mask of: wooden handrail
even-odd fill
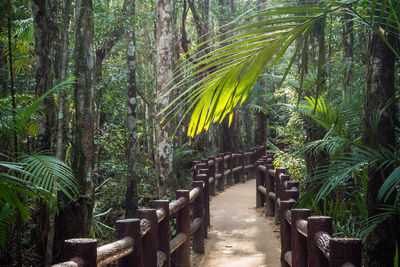
[[[280,223],[281,241],[282,246],[281,251],[281,261],[283,267],[294,266],[305,266],[322,267],[324,266],[361,267],[361,239],[332,238],[332,220],[330,217],[318,216],[310,216],[310,210],[304,209],[292,209],[293,205],[299,198],[299,183],[296,181],[291,181],[284,168],[275,168],[271,163],[274,157],[272,154],[266,157],[262,157],[256,162],[257,178],[256,189],[257,199],[256,206],[261,207],[266,206],[266,216],[274,216],[276,223]]]
[[[177,212],[182,208],[185,206],[186,200],[185,198],[181,197],[180,198],[169,204],[169,211],[170,215],[171,215]]]
[[[204,242],[210,222],[209,199],[217,191],[224,191],[225,185],[230,186],[239,181],[244,179],[244,174],[250,170],[256,178],[257,207],[265,206],[267,216],[274,216],[281,226],[281,256],[282,266],[311,266],[315,267],[330,266],[355,267],[361,266],[361,241],[356,239],[332,238],[332,221],[330,217],[318,216],[311,216],[310,210],[304,209],[293,209],[294,203],[299,199],[299,182],[290,180],[283,167],[275,170],[272,164],[275,156],[266,152],[266,146],[260,146],[247,152],[220,154],[216,156],[198,161],[193,164],[193,182],[191,190],[177,190],[176,201],[157,200],[153,202],[154,209],[141,209],[137,211],[141,219],[129,219],[117,221],[117,241],[97,248],[97,241],[93,239],[75,239],[66,241],[64,254],[67,261],[53,266],[102,266],[116,260],[123,261],[128,265],[142,261],[145,267],[170,266],[170,255],[174,252],[177,265],[190,266],[190,245],[191,239],[193,251],[197,253],[204,253]],[[176,219],[176,236],[170,239],[170,215],[174,215]]]
[[[124,237],[124,238],[109,244],[107,244],[97,248],[97,266],[103,266],[108,264],[119,259],[123,258],[123,257],[132,253],[134,248],[134,239],[130,237]]]

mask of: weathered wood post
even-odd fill
[[[286,188],[285,187],[285,182],[287,183],[289,181],[290,177],[288,174],[282,174],[280,178],[281,178],[281,184],[280,188],[281,192],[280,193],[281,197],[281,201],[284,200],[286,200],[285,193]]]
[[[249,174],[253,177],[251,178],[255,178],[256,174],[256,166],[255,166],[257,159],[258,161],[256,150],[254,147],[252,150],[252,153],[250,157],[250,163],[254,165],[254,166],[251,170],[251,174]]]
[[[330,260],[329,267],[342,267],[346,263],[351,263],[357,267],[361,267],[361,258],[362,244],[360,239],[352,238],[332,238],[329,243],[330,255]]]
[[[210,165],[209,163],[209,178],[211,182],[210,183],[210,193],[213,197],[215,195],[216,191],[216,177],[215,179],[216,173],[216,164],[215,157],[211,157],[207,160],[214,162]]]
[[[138,209],[137,214],[138,218],[148,220],[150,225],[150,229],[147,233],[142,239],[142,251],[143,265],[146,267],[157,267],[157,253],[158,241],[157,243],[158,235],[158,225],[157,227],[158,221],[156,211],[155,209]]]
[[[263,164],[263,160],[258,160],[256,163],[256,207],[263,207],[265,202],[266,198],[259,190],[259,186],[263,185],[264,173],[258,168]],[[268,195],[268,191],[267,189],[267,193]]]
[[[240,152],[239,162],[239,166],[243,167],[242,168],[242,170],[240,172],[240,181],[244,183],[246,180],[245,173],[246,175],[245,166],[245,161],[246,163],[245,159],[246,157],[243,151]]]
[[[205,237],[209,236],[208,235],[207,232],[207,227],[210,226],[210,196],[209,185],[208,170],[206,169],[201,169],[198,176],[198,180],[204,181],[204,197],[205,217],[205,222],[206,220],[205,228],[206,226],[205,233]]]
[[[299,191],[295,189],[290,189],[292,190],[285,190],[283,196],[284,196],[283,199],[288,200],[292,200],[297,201],[299,197]]]
[[[239,166],[239,154],[237,153],[232,153],[233,159],[232,164],[233,164],[232,168],[235,170],[236,170],[233,174],[233,181],[236,185],[239,181],[240,179],[240,172],[235,168]]]
[[[198,173],[199,168],[200,170],[199,166],[200,167],[199,165],[202,163],[199,161],[192,161],[193,177],[194,180],[195,178]]]
[[[204,168],[200,169],[198,173],[204,174],[208,175],[207,176],[209,187],[209,193],[212,197],[213,196],[215,195],[215,191],[213,191],[213,189],[209,181],[209,180],[212,176],[212,171],[211,167],[208,163],[209,160],[208,159],[204,159],[200,161],[206,166]]]
[[[193,235],[193,252],[197,253],[204,254],[204,230],[208,229],[204,227],[205,223],[204,212],[204,205],[203,200],[204,198],[203,193],[204,189],[203,186],[204,182],[202,181],[194,181],[192,185],[193,185],[193,188],[199,187],[200,189],[200,193],[198,197],[194,200],[193,207],[193,218],[200,218],[201,220],[201,225],[199,229]]]
[[[225,184],[224,177],[224,154],[222,153],[223,154],[219,154],[220,161],[219,159],[218,164],[218,172],[221,176],[217,184],[218,191],[220,192],[224,191]]]
[[[264,156],[268,155],[267,154],[267,145],[263,144],[265,145],[261,145],[260,149],[261,151],[260,150],[261,156],[261,157]]]
[[[332,221],[331,217],[323,216],[313,216],[308,218],[308,246],[307,244],[308,250],[308,258],[309,266],[318,267],[324,267],[329,266],[329,261],[317,246],[315,241],[315,237],[318,232],[325,232],[332,236]]]
[[[267,193],[266,200],[266,216],[274,216],[275,210],[275,203],[277,199],[271,199],[271,197],[269,197],[269,192],[275,192],[274,183],[274,178],[269,175],[269,170],[273,170],[274,168],[273,164],[265,164],[266,168],[266,189]]]
[[[281,244],[281,266],[284,267],[290,267],[290,265],[286,262],[285,257],[285,253],[291,250],[291,227],[289,223],[286,218],[286,216],[287,212],[291,210],[295,202],[295,201],[291,200],[289,201],[281,201],[281,216],[282,220],[280,228]],[[291,218],[292,217],[287,218],[290,220]]]
[[[166,257],[166,259],[162,267],[170,267],[171,265],[170,254],[170,246],[171,232],[169,224],[170,220],[169,212],[169,201],[167,200],[154,200],[152,203],[153,208],[157,210],[158,209],[162,209],[164,212],[164,219],[158,222],[158,251],[161,251],[165,253]]]
[[[131,237],[134,241],[134,245],[133,252],[129,255],[126,256],[118,261],[118,267],[129,267],[133,266],[138,267],[143,267],[142,254],[141,240],[140,225],[140,219],[134,218],[132,219],[125,219],[116,221],[116,239],[118,240],[123,238],[127,236]]]
[[[310,216],[311,212],[309,209],[292,209],[291,214],[292,218],[291,219],[292,224],[291,231],[291,236],[292,260],[293,266],[300,267],[315,266],[313,265],[307,265],[307,246],[308,238],[299,232],[299,230],[305,230],[307,219]]]
[[[69,239],[64,241],[64,249],[63,251],[65,260],[71,260],[75,262],[80,263],[85,266],[92,267],[97,267],[97,240],[88,238],[77,238],[75,239]]]
[[[176,215],[176,230],[178,233],[182,233],[186,235],[186,239],[184,243],[180,247],[176,249],[175,254],[176,252],[176,257],[177,265],[181,267],[190,267],[190,207],[189,190],[176,190],[176,199],[182,197],[185,199],[185,203],[184,207],[179,210]]]
[[[227,163],[227,169],[231,170],[230,171],[230,173],[227,178],[227,184],[228,186],[232,186],[234,184],[233,179],[233,154],[234,153],[231,152],[227,153],[229,156]]]
[[[297,181],[288,181],[287,184],[287,189],[290,190],[294,189],[298,190],[299,186],[299,182]]]
[[[286,169],[281,167],[278,167],[277,169],[276,167],[274,181],[276,198],[275,203],[275,223],[278,224],[280,223],[280,205],[282,188],[281,179],[281,174],[285,174]]]

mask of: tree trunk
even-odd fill
[[[367,79],[367,86],[365,108],[365,124],[364,145],[376,150],[381,146],[390,146],[397,147],[396,141],[395,128],[398,127],[397,115],[395,103],[394,68],[395,56],[390,50],[384,42],[377,34],[373,34],[370,45]],[[377,227],[367,238],[365,249],[366,266],[374,267],[383,266],[392,266],[395,249],[394,240],[400,238],[395,236],[397,225],[391,225],[386,223]],[[378,208],[380,203],[378,201],[377,194],[381,186],[393,169],[387,168],[378,170],[376,165],[370,165],[368,169],[368,178],[367,201],[368,216],[373,216],[381,212]],[[371,124],[371,119],[378,110],[381,110],[386,107],[378,123],[375,127]]]
[[[40,97],[53,87],[53,75],[52,48],[56,26],[50,17],[50,2],[47,0],[31,0],[31,7],[33,19],[34,30],[36,71],[36,86],[35,91],[36,97]],[[41,108],[43,108],[45,112],[41,115],[39,127],[38,140],[40,149],[51,151],[51,143],[52,129],[55,124],[54,107],[54,102],[52,97],[48,97],[40,103]]]
[[[353,62],[353,56],[354,38],[353,29],[354,25],[353,20],[351,15],[347,13],[344,13],[342,17],[343,21],[342,28],[342,40],[344,52],[344,60],[346,64],[344,84],[346,89],[346,93],[349,95],[351,94],[349,86],[352,72]]]
[[[128,7],[127,18],[129,22],[129,27],[127,33],[127,48],[126,46],[128,72],[127,77],[127,110],[128,142],[128,175],[127,180],[126,203],[126,210],[125,214],[126,218],[130,218],[134,216],[137,208],[138,195],[137,194],[137,150],[137,125],[136,108],[137,104],[136,91],[136,55],[135,32],[135,0],[131,0]]]
[[[172,75],[173,67],[173,54],[171,50],[173,46],[172,19],[172,8],[170,0],[155,0],[156,20],[156,35],[157,57],[157,88],[158,94],[156,102],[156,113],[158,113],[166,107],[170,101],[170,97],[164,94],[167,89],[164,85]],[[173,164],[173,144],[171,138],[173,130],[170,124],[162,126],[161,123],[161,116],[157,117],[156,130],[156,140],[157,142],[156,155],[158,191],[159,197],[165,196],[170,184],[172,184]]]
[[[55,62],[55,72],[57,83],[59,83],[66,80],[67,74],[68,50],[69,37],[68,39],[68,34],[70,19],[71,0],[66,0],[63,11],[63,16],[61,28],[61,32],[59,36]],[[64,106],[66,94],[65,91],[61,91],[58,98],[57,126],[56,137],[56,158],[62,161],[64,160],[64,125],[65,121],[64,114]],[[55,222],[57,207],[57,192],[55,192],[56,197],[55,201],[50,203],[49,208],[49,227],[47,239],[45,262],[45,266],[49,266],[53,263],[53,258],[55,230]]]
[[[93,20],[93,8],[91,0],[76,0],[75,7],[76,24],[74,57],[75,65],[75,75],[76,79],[74,90],[75,113],[74,134],[72,162],[72,168],[75,172],[75,176],[80,186],[80,195],[77,202],[71,203],[60,212],[61,221],[60,232],[64,237],[64,239],[74,237],[84,237],[89,234],[93,217],[94,193],[93,168],[94,150],[94,143],[93,139],[94,131],[93,75],[94,69],[93,36],[94,27]]]

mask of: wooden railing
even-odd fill
[[[299,183],[296,181],[291,181],[284,168],[278,168],[274,169],[272,162],[274,154],[268,154],[256,161],[256,206],[261,207],[266,206],[266,216],[275,216],[275,223],[280,223],[281,248],[281,259],[282,267],[292,266],[295,267],[322,267],[326,266],[335,267],[342,267],[361,266],[361,255],[362,245],[360,239],[352,238],[332,238],[332,221],[331,217],[321,216],[311,216],[311,211],[308,209],[291,209],[299,197]]]
[[[117,262],[117,266],[136,266],[153,267],[160,266],[167,267],[171,266],[171,255],[173,255],[175,265],[190,267],[190,245],[195,253],[204,253],[204,239],[207,235],[208,227],[210,223],[210,196],[215,195],[216,191],[223,191],[226,186],[230,186],[245,179],[244,173],[255,170],[255,162],[266,153],[266,146],[259,146],[248,152],[219,154],[218,156],[193,162],[193,182],[191,190],[176,190],[176,200],[170,202],[166,200],[158,200],[152,201],[152,209],[137,209],[137,218],[120,220],[116,221],[116,241],[97,248],[97,240],[86,238],[69,239],[64,241],[63,257],[67,261],[52,266],[63,267],[69,266],[84,267],[104,266],[112,262]],[[171,240],[171,230],[170,219],[173,215],[176,219],[175,234]]]

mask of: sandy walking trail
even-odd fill
[[[257,267],[261,266],[276,267],[280,266],[280,252],[279,229],[275,226],[272,218],[266,218],[260,210],[255,210],[255,179],[242,183],[237,184],[227,189],[223,192],[212,198],[210,205],[211,217],[211,225],[208,238],[205,241],[205,255],[195,255],[192,261],[192,266],[201,267],[216,267],[220,266],[237,267]]]

